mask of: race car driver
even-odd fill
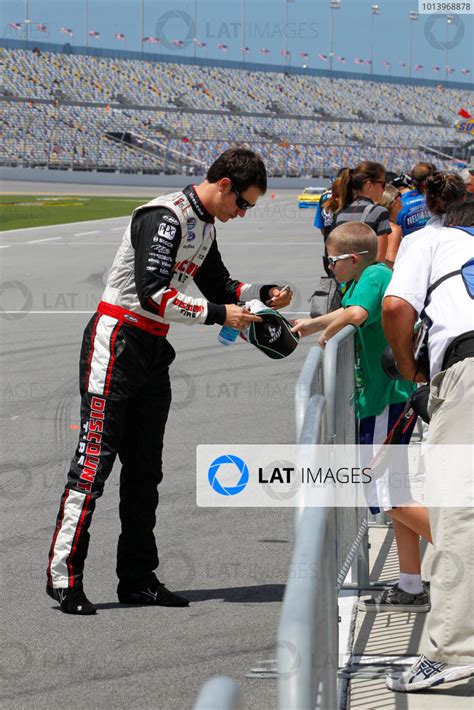
[[[96,614],[96,608],[85,596],[82,580],[89,539],[89,529],[97,498],[101,495],[117,454],[122,464],[120,479],[120,507],[121,530],[117,552],[118,598],[121,603],[186,606],[189,600],[168,590],[157,578],[158,556],[154,533],[159,484],[162,479],[162,457],[163,437],[171,399],[168,369],[176,354],[166,338],[170,321],[194,326],[219,324],[242,330],[259,318],[237,304],[257,297],[276,309],[291,303],[291,289],[281,289],[276,285],[248,284],[232,279],[222,261],[216,241],[215,219],[224,222],[246,214],[266,191],[266,169],[260,157],[248,149],[234,148],[224,152],[209,168],[206,179],[198,185],[154,199],[134,211],[110,271],[102,300],[85,330],[80,358],[81,430],[78,446],[72,460],[60,506],[49,556],[46,591],[65,613],[87,615]],[[202,294],[202,298],[185,294],[193,280]]]

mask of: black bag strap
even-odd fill
[[[433,284],[428,288],[425,300],[425,307],[427,306],[430,300],[431,293],[442,283],[448,279],[462,273],[461,269],[459,269],[454,271],[450,272],[442,277],[441,277]]]

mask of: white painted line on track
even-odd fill
[[[39,230],[53,229],[58,228],[73,227],[79,225],[85,226],[89,224],[94,224],[108,222],[121,219],[123,220],[128,219],[129,221],[130,215],[127,215],[122,217],[114,217],[102,219],[88,220],[73,222],[52,225],[48,225],[25,228],[21,228],[12,230],[4,230],[0,231],[0,235],[7,234],[12,234],[21,233],[26,231]]]
[[[305,242],[226,242],[224,238],[218,243],[221,248],[225,246],[248,247],[248,246],[263,247],[271,246],[274,247],[308,247],[313,248],[322,246],[320,243],[311,241]],[[92,242],[74,241],[70,241],[72,237],[77,235],[70,235],[72,236],[57,237],[49,239],[45,239],[23,242],[19,242],[8,246],[22,246],[33,243],[41,242],[46,243],[55,240],[63,239],[62,245],[82,247],[87,246],[111,246],[116,248],[118,243],[114,241],[96,241]],[[50,246],[56,246],[54,243]]]
[[[95,234],[99,234],[100,232],[100,230],[95,230],[93,231],[84,232],[80,233],[77,233],[72,236],[76,237],[83,236]]]
[[[47,242],[59,240],[62,238],[60,237],[49,237],[51,238],[47,238],[29,241],[25,242],[25,244],[31,244]]]
[[[123,227],[116,227],[109,230],[110,231],[123,231]]]
[[[8,248],[12,245],[0,245],[0,248]]]

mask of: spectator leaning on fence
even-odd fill
[[[425,466],[430,487],[436,507],[429,507],[429,517],[435,553],[431,567],[431,588],[432,606],[427,625],[428,631],[422,654],[409,670],[398,676],[387,676],[387,684],[390,689],[405,692],[421,690],[474,675],[474,517],[472,505],[472,455],[465,465],[453,465],[438,478],[440,454],[432,444],[457,445],[474,443],[474,202],[450,204],[446,214],[447,227],[439,229],[427,239],[418,239],[396,263],[392,280],[385,294],[383,305],[383,321],[385,332],[401,372],[407,379],[421,381],[413,351],[413,330],[417,318],[425,312],[429,324],[430,394],[428,409],[431,419],[428,430]],[[442,483],[448,475],[450,490],[462,492],[466,507],[446,507]],[[456,560],[461,562],[462,575],[456,580],[452,579],[453,570],[459,570]]]
[[[383,370],[381,363],[382,353],[387,345],[381,322],[382,298],[393,273],[386,265],[375,263],[377,248],[377,236],[368,225],[350,222],[336,228],[327,240],[328,258],[338,281],[352,281],[342,300],[342,308],[329,314],[312,319],[296,320],[293,330],[303,336],[323,330],[319,340],[321,347],[347,324],[357,327],[356,413],[359,421],[359,443],[370,446],[376,451],[403,412],[406,403],[415,388],[411,382],[390,379]],[[384,591],[375,598],[360,602],[360,607],[366,612],[393,611],[414,611],[425,612],[429,610],[429,598],[422,584],[419,545],[419,534],[431,541],[426,508],[409,505],[412,500],[397,501],[396,511],[386,488],[385,479],[377,480],[367,494],[372,513],[378,513],[382,509],[389,511],[393,520],[400,563],[400,576],[398,584]],[[414,423],[399,443],[408,445]]]
[[[387,209],[379,204],[385,188],[385,167],[379,163],[367,161],[363,161],[354,168],[344,168],[340,175],[340,201],[335,223],[335,227],[348,222],[363,222],[370,226],[378,237],[376,261],[380,262],[384,261],[386,254],[388,241],[387,237],[391,232],[388,213]]]

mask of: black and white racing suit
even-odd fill
[[[231,279],[218,250],[213,218],[205,210],[192,186],[183,191],[160,197],[135,210],[113,263],[101,302],[85,330],[80,358],[81,433],[62,497],[49,556],[48,584],[55,588],[70,588],[81,583],[89,539],[88,531],[95,506],[118,453],[122,464],[120,479],[120,506],[121,532],[118,543],[117,568],[120,591],[128,592],[153,584],[158,561],[154,532],[159,483],[162,478],[162,457],[163,437],[171,400],[171,392],[168,368],[176,354],[166,338],[170,321],[191,324],[223,324],[226,316],[225,304],[256,298],[267,300],[270,286],[245,284]],[[194,280],[204,298],[188,296],[185,291]]]

